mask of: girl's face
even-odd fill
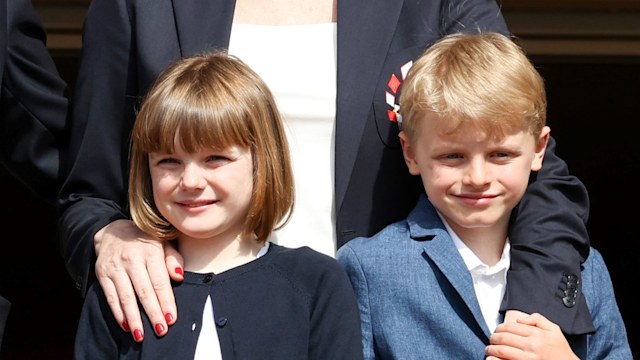
[[[206,239],[217,237],[235,237],[243,231],[243,225],[247,216],[253,188],[253,170],[252,155],[249,149],[234,147],[221,151],[203,149],[193,153],[187,153],[177,144],[174,153],[153,152],[149,154],[149,165],[155,204],[162,215],[182,233],[181,238]]]
[[[549,132],[549,128],[545,127],[538,139],[524,130],[512,131],[500,139],[489,137],[476,127],[464,124],[454,134],[445,134],[439,127],[438,122],[431,121],[426,115],[413,144],[409,144],[405,134],[401,136],[407,164],[412,174],[421,176],[427,195],[457,234],[464,234],[466,230],[481,228],[505,228],[512,210],[520,200],[528,185],[530,173],[541,168]]]

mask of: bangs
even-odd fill
[[[235,145],[248,147],[252,142],[251,135],[252,131],[246,127],[252,122],[246,120],[250,113],[249,108],[241,106],[244,102],[239,100],[233,93],[229,92],[222,96],[205,96],[203,91],[193,92],[193,88],[189,88],[182,92],[173,89],[173,93],[157,94],[164,99],[157,102],[155,106],[147,109],[138,120],[140,129],[136,140],[140,150],[148,153],[153,152],[164,152],[173,153],[177,142],[181,148],[190,153],[206,148],[218,150],[223,150]]]

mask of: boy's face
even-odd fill
[[[252,195],[253,185],[253,170],[252,155],[249,149],[234,147],[221,151],[209,149],[203,149],[194,153],[187,153],[177,144],[174,153],[153,152],[149,154],[149,165],[155,204],[161,214],[182,233],[180,238],[207,239],[226,235],[232,237],[242,232]]]
[[[460,235],[467,229],[484,228],[499,226],[506,229],[511,211],[521,199],[527,187],[530,173],[541,169],[544,153],[549,135],[549,128],[545,127],[537,140],[531,133],[522,130],[512,131],[499,140],[488,136],[474,125],[462,125],[453,133],[445,134],[440,121],[436,121],[435,115],[431,113],[423,117],[414,142],[410,144],[405,132],[400,135],[406,163],[411,174],[420,175],[429,199],[445,218],[451,227]]]

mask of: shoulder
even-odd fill
[[[334,258],[314,250],[306,246],[298,248],[292,248],[271,244],[269,251],[273,257],[270,263],[272,266],[283,269],[299,271],[310,271],[317,273],[328,271],[334,271],[341,268]]]
[[[313,296],[312,294],[327,288],[339,288],[349,283],[345,272],[341,265],[334,258],[316,251],[308,247],[294,248],[289,248],[272,244],[270,250],[272,258],[267,264],[275,274],[272,274],[284,280],[297,290]]]
[[[335,256],[339,261],[343,258],[351,256],[373,256],[377,254],[382,254],[396,251],[400,248],[399,244],[406,243],[411,240],[410,231],[408,224],[406,220],[402,220],[384,227],[381,231],[370,237],[359,237],[351,240],[339,248]]]

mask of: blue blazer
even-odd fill
[[[171,0],[92,0],[85,21],[82,53],[75,91],[69,173],[61,192],[60,240],[68,270],[84,294],[95,261],[93,237],[97,231],[113,220],[127,217],[126,204],[129,139],[136,107],[161,70],[177,59],[208,50],[228,47],[235,1]],[[388,224],[405,218],[415,205],[422,188],[420,180],[408,174],[399,143],[397,123],[390,118],[387,94],[398,96],[401,87],[395,87],[394,77],[402,81],[401,67],[416,58],[431,44],[446,34],[463,31],[491,30],[509,34],[496,0],[338,0],[337,55],[337,100],[335,142],[335,183],[336,229],[339,246],[358,236],[371,236]],[[527,249],[514,246],[514,263],[538,270],[536,279],[530,278],[531,272],[513,272],[513,284],[544,283],[554,290],[561,286],[562,274],[579,274],[579,263],[588,255],[588,239],[584,222],[588,214],[588,195],[582,184],[568,172],[566,164],[553,154],[553,140],[537,180],[529,188],[528,204],[518,215],[528,226],[513,226],[512,240],[550,249],[547,260],[554,260],[554,271],[534,263]],[[577,306],[566,307],[558,295],[518,298],[519,291],[513,291],[512,304],[519,308],[547,308],[568,324],[577,324],[577,331],[588,331],[591,325],[586,306],[579,295]],[[543,224],[548,231],[539,234],[532,224]],[[578,309],[587,314],[586,320],[579,316]]]
[[[472,278],[460,254],[432,205],[426,198],[422,197],[407,219],[393,224],[371,238],[356,238],[337,250],[337,259],[345,267],[357,296],[360,310],[365,359],[484,359],[484,349],[489,343],[490,332],[485,322],[474,290]],[[569,337],[570,344],[581,359],[632,359],[624,324],[616,302],[610,277],[600,253],[592,248],[582,272],[583,288],[596,330],[594,334]]]

